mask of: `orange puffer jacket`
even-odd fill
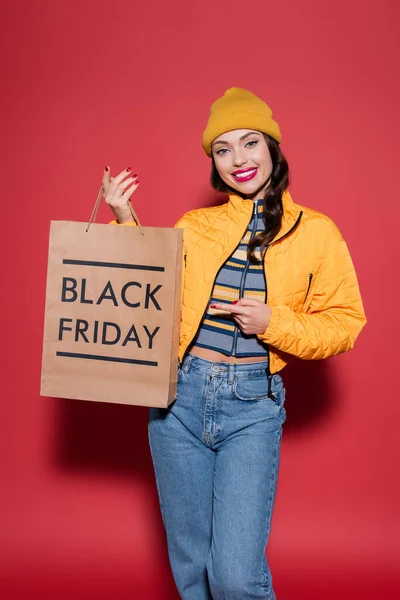
[[[290,361],[290,354],[303,359],[323,359],[346,351],[352,348],[366,320],[354,267],[346,244],[339,230],[330,218],[314,210],[295,204],[287,190],[282,196],[283,210],[282,226],[279,233],[270,244],[265,254],[264,265],[267,287],[267,303],[272,309],[271,320],[265,332],[258,334],[259,338],[269,346],[271,374],[279,371]],[[182,285],[179,360],[182,360],[196,334],[209,302],[217,272],[239,243],[252,216],[253,202],[231,194],[228,202],[220,206],[194,210],[185,214],[175,226],[184,230],[184,268]]]
[[[270,373],[278,372],[287,364],[290,354],[305,359],[322,359],[351,349],[366,321],[356,275],[349,252],[340,232],[332,220],[317,211],[296,205],[287,190],[282,197],[284,212],[281,230],[265,252],[264,264],[267,286],[267,303],[272,309],[272,315],[267,330],[257,336],[270,347]],[[180,349],[179,355],[180,361],[194,338],[208,304],[217,272],[239,243],[252,216],[253,202],[231,194],[228,202],[220,206],[192,211],[184,215],[175,226],[184,229],[184,256],[185,262],[181,309]]]

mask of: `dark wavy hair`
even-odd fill
[[[263,134],[271,156],[272,162],[272,172],[270,178],[270,184],[264,195],[263,202],[263,218],[265,230],[253,238],[248,245],[247,255],[251,264],[257,264],[257,259],[254,254],[255,249],[260,246],[261,256],[269,244],[280,231],[283,213],[282,196],[289,184],[289,166],[277,142],[267,134]],[[236,190],[225,183],[220,176],[215,165],[214,159],[212,157],[212,167],[210,179],[212,187],[217,191],[231,194],[242,195]]]

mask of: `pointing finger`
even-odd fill
[[[237,305],[242,306],[256,306],[260,304],[264,304],[264,303],[258,300],[253,299],[249,298],[240,298],[237,303]]]
[[[243,315],[247,314],[248,313],[248,309],[237,304],[219,303],[212,303],[214,304],[210,304],[210,308],[214,308],[219,310],[223,310],[232,314]]]

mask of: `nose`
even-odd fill
[[[236,152],[233,157],[233,166],[236,167],[240,167],[244,165],[247,161],[247,159],[243,156],[242,156],[240,152]]]

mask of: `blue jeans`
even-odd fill
[[[176,585],[182,600],[233,600],[254,599],[275,600],[271,575],[265,555],[277,485],[282,428],[286,415],[283,405],[285,392],[280,375],[275,374],[270,381],[271,397],[268,397],[267,362],[234,364],[207,361],[189,353],[179,369],[177,399],[167,408],[149,408],[149,438],[156,479],[161,512],[166,532],[170,564]]]

